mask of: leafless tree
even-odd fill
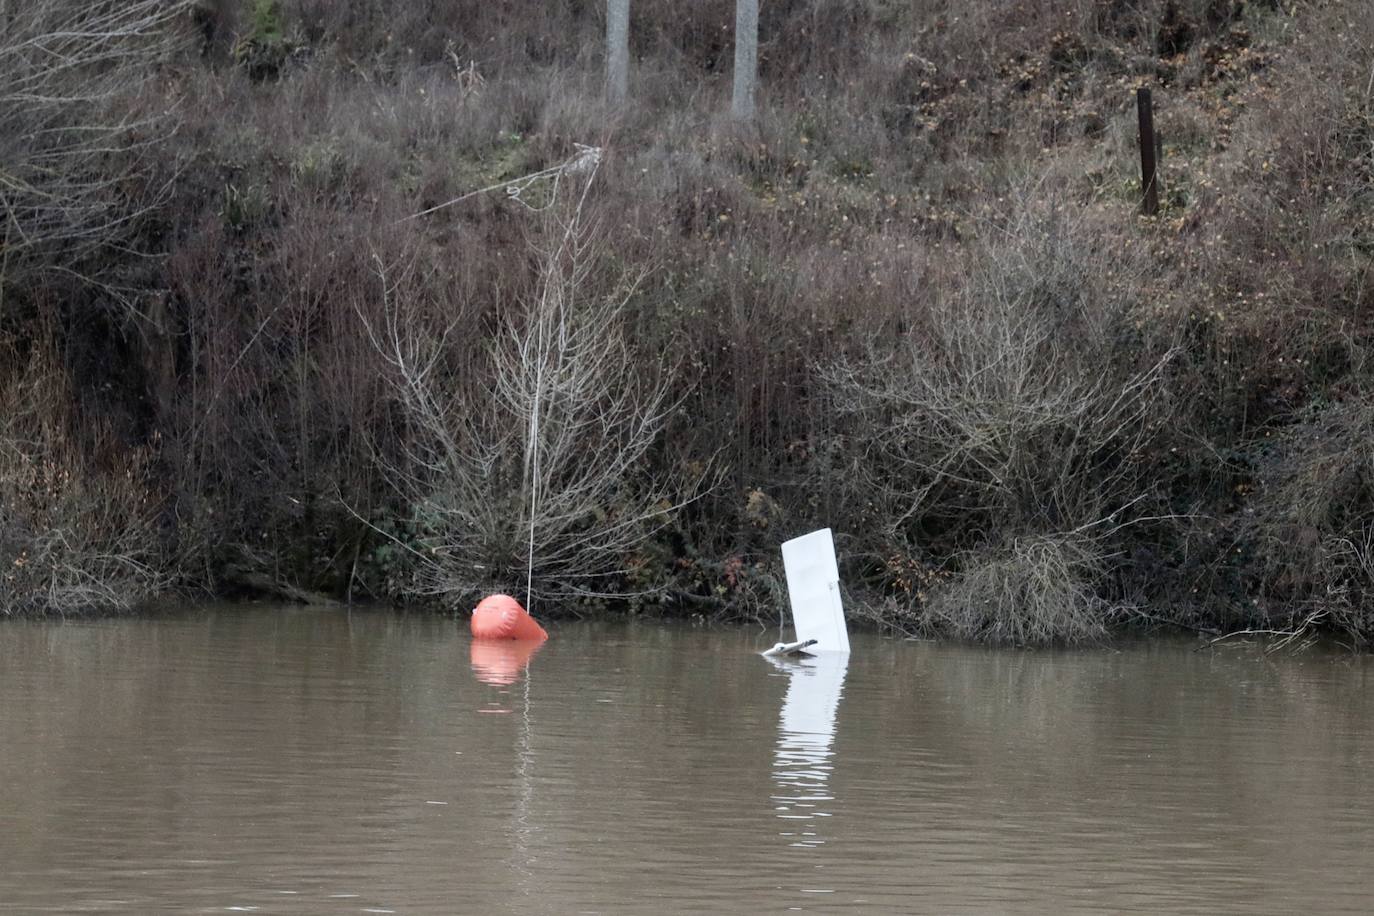
[[[15,278],[25,261],[40,269],[70,270],[85,252],[122,241],[133,221],[157,201],[158,193],[142,194],[134,190],[146,173],[144,153],[168,133],[165,102],[153,113],[140,112],[127,100],[181,38],[177,23],[188,7],[184,0],[0,0],[0,285]],[[47,251],[47,259],[29,257]]]
[[[630,0],[608,0],[607,9],[607,98],[610,103],[617,106],[623,104],[627,96],[629,53],[628,43],[630,4]]]
[[[633,277],[608,292],[587,291],[589,276],[600,261],[600,236],[587,211],[591,172],[571,172],[555,182],[536,249],[540,268],[536,292],[504,319],[482,365],[455,372],[445,329],[420,303],[409,298],[408,268],[379,267],[387,298],[379,320],[364,319],[369,340],[389,367],[392,389],[407,426],[402,460],[383,460],[386,476],[413,513],[411,549],[418,566],[412,592],[459,601],[486,587],[512,588],[522,578],[531,598],[564,598],[593,591],[669,515],[684,492],[673,479],[646,480],[645,461],[672,409],[666,373],[639,370],[623,333],[623,316]],[[477,373],[490,384],[473,383]]]
[[[754,116],[757,79],[758,0],[736,0],[735,46],[733,91],[731,112],[734,118],[744,121],[752,120]]]

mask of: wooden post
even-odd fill
[[[1152,98],[1150,89],[1141,87],[1137,93],[1137,100],[1142,182],[1142,199],[1141,210],[1146,215],[1156,215],[1159,209],[1159,185],[1157,169],[1156,142],[1153,122]]]
[[[628,41],[630,0],[608,0],[607,13],[607,73],[606,96],[611,105],[618,106],[624,104],[628,91],[628,72],[629,56]]]

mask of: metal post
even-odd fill
[[[628,41],[630,0],[609,0],[607,10],[607,79],[606,92],[608,101],[615,106],[623,105],[628,92],[628,78],[629,60]]]
[[[755,96],[757,77],[758,0],[736,0],[734,78],[731,113],[734,118],[743,121],[752,120],[755,110]]]
[[[1157,169],[1156,140],[1153,122],[1152,97],[1150,89],[1141,87],[1137,92],[1137,99],[1143,199],[1141,207],[1143,213],[1147,215],[1156,215],[1159,209],[1159,185]]]

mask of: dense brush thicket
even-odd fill
[[[780,0],[761,5],[759,116],[749,125],[729,120],[733,3],[632,0],[630,97],[616,110],[603,103],[605,4],[476,0],[208,0],[119,4],[39,0],[0,17],[0,615],[130,606],[169,588],[232,595],[430,598],[458,607],[492,585],[521,593],[534,522],[534,591],[582,613],[620,595],[640,610],[774,620],[782,604],[777,544],[818,525],[835,529],[853,605],[885,627],[1015,643],[1093,638],[1124,621],[1289,628],[1321,620],[1356,642],[1374,639],[1374,21],[1362,2],[1244,0]],[[1134,88],[1153,86],[1163,155],[1161,214],[1139,217]],[[600,167],[407,216],[578,157],[580,144],[603,148]]]

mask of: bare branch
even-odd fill
[[[143,117],[123,102],[179,44],[177,21],[188,8],[187,0],[96,0],[34,0],[9,10],[0,19],[0,219],[5,222],[6,272],[0,282],[17,279],[19,270],[42,271],[78,264],[84,255],[101,247],[120,244],[132,224],[162,202],[169,189],[153,180],[147,152],[172,132],[165,110]],[[129,188],[148,186],[146,196],[129,199]]]

